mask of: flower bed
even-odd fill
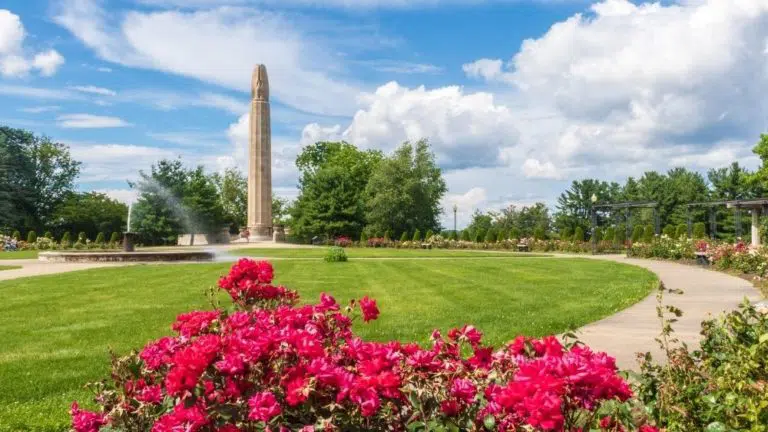
[[[180,315],[172,327],[176,335],[148,343],[143,350],[113,360],[110,380],[94,385],[99,411],[85,411],[75,402],[71,408],[73,427],[77,432],[113,431],[196,432],[355,430],[456,431],[460,430],[537,431],[625,430],[656,431],[630,411],[631,389],[617,372],[613,358],[580,345],[562,345],[556,338],[530,339],[521,337],[497,350],[483,344],[481,331],[468,325],[443,335],[434,331],[430,348],[396,342],[368,342],[356,337],[351,327],[354,320],[371,321],[380,315],[376,302],[366,297],[343,307],[325,293],[317,304],[299,306],[297,292],[271,284],[275,273],[269,263],[242,259],[218,283],[233,298],[233,310],[196,311]]]

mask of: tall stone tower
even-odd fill
[[[266,67],[258,64],[253,71],[252,80],[252,96],[250,118],[249,162],[248,177],[248,227],[250,234],[249,241],[265,241],[272,240],[272,188],[271,165],[271,125],[269,95],[269,85]]]

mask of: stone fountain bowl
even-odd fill
[[[206,251],[154,251],[132,252],[82,252],[84,251],[70,252],[53,251],[51,252],[43,252],[39,254],[38,260],[43,262],[62,263],[81,263],[104,262],[172,262],[195,261],[213,261],[215,257],[214,253]]]

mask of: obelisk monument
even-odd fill
[[[272,188],[271,165],[271,125],[269,95],[269,85],[266,67],[258,64],[253,71],[252,80],[252,96],[250,116],[249,153],[248,186],[248,201],[247,205],[249,237],[249,241],[271,241],[273,232],[272,219]]]

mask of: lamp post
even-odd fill
[[[456,204],[455,203],[453,207],[454,219],[454,232],[458,237],[457,226],[457,210],[458,208]]]
[[[595,193],[591,197],[591,213],[592,235],[591,241],[592,245],[592,253],[593,255],[597,253],[597,217],[595,205],[596,205],[598,199]]]

